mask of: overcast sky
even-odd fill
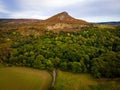
[[[65,11],[69,13],[69,15],[70,15],[76,18],[85,20],[90,22],[94,22],[111,21],[120,21],[120,0],[0,0],[0,18],[26,18],[41,19],[45,19],[54,15],[61,12]]]

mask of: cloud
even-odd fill
[[[27,8],[27,5],[29,7],[36,8],[40,8],[38,9],[43,8],[57,8],[67,6],[78,3],[79,2],[83,2],[86,0],[68,0],[70,1],[66,0],[19,0],[19,3],[21,3],[22,7]]]
[[[120,4],[119,0],[95,0],[95,1],[87,3],[85,3],[81,5],[78,3],[78,4],[71,6],[74,8],[67,7],[69,8],[66,10],[70,10],[71,14],[75,17],[80,18],[86,18],[86,19],[93,17],[95,18],[95,16],[97,21],[98,17],[102,19],[101,20],[102,22],[104,18],[106,21],[106,17],[113,17],[110,19],[115,20],[120,20],[120,17],[118,19],[118,16],[120,16],[120,9]],[[90,20],[92,19],[88,19]],[[110,20],[109,18],[108,20]]]
[[[8,11],[7,11],[5,6],[4,5],[2,1],[0,1],[0,13],[8,13]]]
[[[0,18],[8,18],[9,17],[9,13],[10,13],[6,8],[6,6],[2,3],[4,2],[0,1]]]
[[[31,19],[29,18],[36,19],[44,19],[48,18],[48,16],[40,15],[42,14],[38,12],[24,11],[19,11],[21,12],[17,12],[11,13],[9,17],[14,18],[24,18]]]
[[[90,21],[95,21],[100,20],[98,21],[113,20],[120,20],[119,15],[120,17],[120,1],[118,0],[0,0],[0,17],[5,17],[3,16],[14,18],[32,18],[45,19],[58,13],[63,11],[67,11],[70,15],[76,18],[81,18]]]
[[[90,22],[103,22],[116,21],[120,21],[120,20],[119,16],[114,16],[116,17],[110,16],[88,16],[90,17],[85,17],[79,18],[77,19],[82,19],[87,21]]]
[[[70,1],[64,0],[51,0],[53,1],[47,0],[18,0],[17,5],[18,3],[19,8],[20,8],[22,9],[18,12],[15,12],[10,15],[10,17],[14,17],[17,18],[22,17],[27,18],[25,17],[30,18],[40,18],[45,19],[56,13],[61,12],[62,10],[57,10],[63,8],[63,9],[63,12],[65,8],[71,6],[69,5],[74,5],[79,2],[84,2],[84,0],[68,0]]]
[[[39,16],[44,16],[48,18],[49,17],[55,14],[63,11],[69,11],[67,12],[72,11],[73,11],[72,8],[73,10],[73,6],[78,5],[78,6],[82,6],[87,3],[95,1],[95,0],[88,1],[84,0],[68,0],[70,1],[66,0],[51,0],[53,1],[47,0],[18,0],[18,3],[21,8],[22,12],[24,12],[24,14],[26,13],[27,15],[26,11],[29,12],[34,12],[31,14],[29,14],[29,17],[33,17],[31,15],[35,14],[34,15],[38,13]]]

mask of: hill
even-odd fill
[[[28,25],[35,28],[39,28],[38,27],[42,30],[44,30],[56,32],[63,31],[72,32],[81,30],[82,27],[86,27],[90,25],[91,25],[91,24],[83,20],[76,19],[71,16],[66,12],[63,12],[59,13],[45,20],[31,19],[0,19],[0,26],[4,26],[4,25],[6,26],[11,25],[15,26],[13,25],[17,25],[17,27],[22,27],[18,25],[20,25],[25,26],[23,25]]]
[[[111,25],[120,26],[120,21],[116,22],[115,21],[111,22],[102,22],[98,23],[98,24]]]
[[[76,23],[83,24],[87,24],[89,23],[83,20],[76,19],[71,16],[66,12],[62,12],[60,13],[59,13],[43,21],[47,22],[58,23]]]
[[[0,24],[5,25],[16,25],[27,24],[31,24],[39,22],[41,20],[35,19],[0,19]]]
[[[66,12],[62,12],[60,13],[59,13],[47,19],[42,21],[41,23],[42,23],[46,24],[46,28],[47,30],[51,30],[55,32],[62,31],[64,31],[71,32],[80,30],[82,27],[85,27],[90,25],[91,24],[83,20],[76,19],[71,16]]]

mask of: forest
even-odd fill
[[[105,77],[106,78],[115,78],[120,77],[120,27],[118,26],[117,26],[113,28],[106,28],[94,27],[90,26],[88,27],[84,27],[80,30],[77,32],[68,32],[60,31],[59,33],[55,33],[51,31],[45,30],[41,31],[43,32],[39,34],[32,33],[27,35],[28,34],[25,35],[19,32],[11,26],[7,26],[9,27],[1,27],[0,32],[0,63],[2,63],[9,66],[13,66],[13,65],[17,66],[21,66],[30,67],[38,69],[46,69],[52,71],[54,68],[75,73],[89,73],[93,75],[94,77],[99,78]],[[36,27],[30,27],[30,32],[35,30],[39,31]]]

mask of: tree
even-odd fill
[[[60,60],[61,62],[60,58],[56,57],[53,59],[54,67],[57,68],[58,68],[60,64]]]
[[[53,70],[54,66],[52,62],[50,61],[52,60],[47,59],[46,62],[46,68],[51,71]]]
[[[61,70],[67,70],[68,69],[67,64],[66,62],[61,62],[60,67]]]
[[[94,58],[91,63],[92,64],[91,69],[91,73],[92,73],[94,77],[99,78],[101,77],[101,73],[99,71],[99,65],[97,61],[99,61],[99,59],[95,58]]]
[[[80,62],[72,62],[71,64],[72,72],[77,72],[78,73],[82,72],[82,68]]]
[[[43,62],[45,59],[42,55],[38,55],[34,61],[33,66],[34,68],[43,69],[45,68],[45,66]]]

